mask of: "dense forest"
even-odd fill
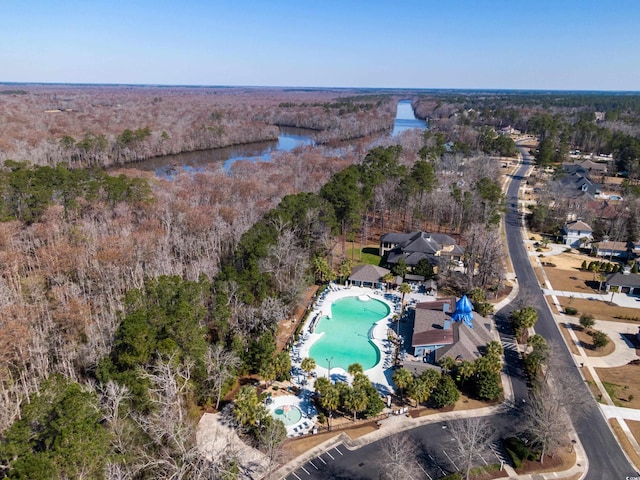
[[[391,129],[395,112],[395,103],[391,96],[354,96],[348,91],[289,91],[278,89],[225,88],[137,87],[132,86],[94,87],[28,85],[21,89],[0,89],[0,122],[3,126],[0,136],[0,159],[27,159],[34,163],[52,165],[65,162],[74,167],[113,166],[157,156],[277,139],[279,126],[301,127],[314,131],[317,142],[324,143],[367,136]]]
[[[215,167],[162,180],[129,168],[116,175],[85,167],[101,162],[98,155],[79,162],[76,156],[86,128],[91,127],[90,144],[103,136],[110,159],[116,147],[124,151],[166,134],[170,138],[180,137],[170,125],[194,125],[192,115],[206,115],[206,122],[226,122],[231,114],[266,126],[282,124],[339,132],[337,139],[388,128],[396,105],[392,101],[368,95],[356,99],[288,91],[289,98],[272,94],[240,91],[195,94],[189,91],[153,89],[148,94],[130,93],[131,114],[115,115],[129,94],[127,90],[46,93],[35,88],[7,93],[4,115],[22,100],[33,107],[46,98],[58,116],[77,113],[72,99],[83,94],[97,110],[110,109],[109,120],[86,114],[83,124],[70,122],[51,139],[49,123],[27,129],[28,108],[16,108],[15,132],[3,132],[1,151],[14,157],[0,169],[0,373],[0,476],[11,478],[223,478],[238,471],[237,457],[205,458],[195,444],[194,427],[204,408],[219,410],[240,375],[257,374],[266,379],[288,378],[290,366],[288,352],[277,351],[276,336],[279,322],[290,317],[308,285],[348,274],[349,263],[341,247],[346,238],[365,245],[377,239],[375,232],[423,230],[445,232],[455,236],[466,249],[465,272],[442,269],[437,282],[455,292],[492,291],[502,286],[504,253],[498,225],[503,206],[500,156],[516,154],[514,141],[497,133],[496,127],[507,121],[490,108],[486,118],[473,116],[463,99],[434,96],[413,98],[419,114],[430,119],[431,129],[378,139],[367,150],[347,149],[338,156],[321,146],[279,154],[269,163],[237,162],[227,174]],[[523,131],[533,131],[544,106],[513,102],[512,109],[530,110]],[[240,120],[223,127],[241,140],[254,139]],[[192,112],[186,112],[207,96],[215,100]],[[261,447],[261,435],[253,435],[257,446]],[[251,391],[241,393],[253,402]]]

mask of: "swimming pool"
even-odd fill
[[[301,409],[294,405],[284,405],[275,408],[272,412],[273,418],[280,420],[287,426],[293,425],[297,423],[301,420],[302,416]]]
[[[366,295],[359,296],[347,297],[335,301],[331,306],[331,316],[321,318],[315,330],[316,333],[324,333],[320,339],[311,346],[309,356],[313,358],[318,365],[328,368],[328,363],[327,359],[331,359],[331,368],[339,367],[345,370],[353,363],[360,363],[366,371],[380,362],[380,352],[378,348],[369,338],[369,333],[374,324],[389,315],[390,309],[386,303]]]

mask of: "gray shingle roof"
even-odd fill
[[[640,274],[625,274],[621,272],[617,272],[609,275],[606,283],[610,286],[629,287],[640,287]]]
[[[391,271],[388,269],[374,265],[366,264],[354,268],[349,278],[350,281],[373,283],[381,282],[383,277]]]

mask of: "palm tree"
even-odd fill
[[[603,284],[607,279],[606,275],[602,273],[600,273],[598,277],[600,283],[599,286],[599,290],[602,290],[602,286]]]
[[[341,283],[344,283],[344,279],[350,275],[352,267],[352,263],[349,259],[345,258],[346,259],[343,259],[338,269],[338,274]]]
[[[398,288],[398,292],[402,293],[402,309],[401,313],[404,313],[405,303],[405,298],[406,294],[410,293],[411,289],[410,285],[406,283],[402,283]]]
[[[487,356],[494,355],[500,357],[503,353],[503,348],[499,341],[490,341],[486,346],[486,352]]]
[[[461,379],[462,380],[461,384],[463,385],[466,380],[473,376],[475,372],[475,364],[472,362],[466,360],[462,362],[457,366],[457,372]]]
[[[389,289],[390,288],[390,284],[394,281],[395,277],[393,274],[394,273],[388,272],[390,273],[385,274],[382,279],[387,285],[387,289]]]
[[[424,378],[418,377],[413,382],[408,392],[409,396],[416,401],[416,406],[428,400],[429,397],[433,388]]]
[[[265,381],[266,386],[268,386],[275,380],[277,372],[276,373],[276,368],[273,362],[263,363],[259,370],[259,374]]]
[[[316,363],[314,359],[309,357],[307,357],[302,360],[301,365],[302,370],[305,371],[307,380],[310,373],[310,372],[316,368]]]
[[[329,430],[331,430],[331,426],[332,412],[339,407],[340,399],[340,395],[337,387],[331,384],[321,393],[320,401],[320,405],[324,408],[329,411]]]
[[[368,402],[368,396],[366,391],[361,387],[353,387],[348,390],[345,396],[344,403],[345,407],[353,412],[353,420],[356,421],[357,417],[357,413],[365,410],[367,406]]]
[[[361,373],[361,375],[364,371],[362,365],[359,363],[354,363],[348,366],[348,373],[355,377],[357,373]]]
[[[451,357],[446,356],[440,359],[439,363],[446,373],[452,371],[456,364],[455,360]]]
[[[392,379],[396,386],[402,393],[402,397],[404,400],[404,393],[406,389],[410,387],[414,380],[413,374],[408,370],[404,368],[400,368],[393,373]]]

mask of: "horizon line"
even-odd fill
[[[228,89],[239,88],[258,89],[315,90],[319,91],[336,90],[397,91],[414,91],[437,92],[449,91],[454,92],[523,92],[546,93],[602,93],[625,94],[640,94],[640,90],[614,90],[592,89],[556,89],[532,88],[460,87],[372,87],[338,86],[307,86],[283,85],[279,86],[259,85],[218,85],[196,84],[173,84],[151,83],[115,83],[107,82],[103,83],[87,82],[42,82],[0,81],[0,85],[37,85],[48,86],[107,87],[134,87],[143,88],[147,87],[166,88],[197,88]]]

